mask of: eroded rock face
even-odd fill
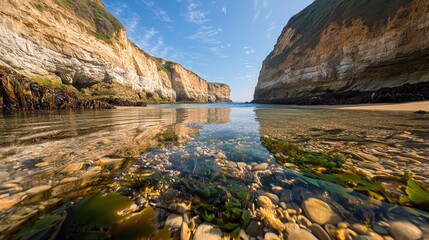
[[[84,98],[77,94],[76,90],[69,88],[56,88],[49,86],[43,86],[34,82],[10,69],[0,66],[0,112],[4,111],[23,110],[49,110],[72,109],[110,109],[114,107],[106,102]]]
[[[370,102],[400,102],[403,95],[409,101],[407,86],[401,96],[393,97],[388,95],[397,94],[397,90],[386,93],[386,89],[377,93],[378,89],[399,87],[405,84],[413,84],[429,82],[429,13],[429,2],[424,0],[373,1],[347,0],[316,0],[314,3],[292,18],[284,29],[273,50],[264,62],[255,91],[254,102],[295,103],[312,103],[310,100],[320,96],[324,99],[331,100],[329,96],[336,94],[335,98],[357,98],[349,103]],[[410,100],[426,100],[427,96]],[[329,101],[330,104],[348,102]],[[316,101],[312,104],[320,104]]]
[[[206,80],[200,78],[194,73],[185,69],[179,64],[168,62],[168,66],[164,60],[153,57],[141,50],[127,39],[125,30],[117,20],[107,12],[100,1],[92,0],[83,2],[71,0],[72,6],[61,4],[65,1],[51,0],[44,1],[36,6],[34,2],[27,0],[0,1],[0,65],[7,66],[27,76],[44,78],[55,82],[72,85],[84,94],[102,98],[113,97],[135,101],[154,102],[174,102],[181,99],[176,96],[188,95],[191,101],[207,102],[209,98],[216,99],[217,93],[209,93]],[[180,78],[175,78],[169,68],[173,68],[180,73]],[[95,12],[99,12],[101,16],[92,16]]]

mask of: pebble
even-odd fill
[[[375,240],[384,240],[384,238],[378,234],[374,232],[370,232],[367,234]]]
[[[253,167],[254,172],[255,171],[259,171],[268,169],[268,163],[261,163],[256,165]]]
[[[299,225],[295,223],[289,222],[287,223],[285,223],[285,230],[287,234],[289,234],[296,230],[300,229]]]
[[[45,167],[49,165],[49,163],[47,162],[43,162],[35,164],[36,167]]]
[[[333,211],[329,205],[321,200],[314,198],[309,198],[303,202],[302,206],[307,216],[312,222],[317,223],[321,225],[324,225],[328,223],[336,224],[341,221],[341,218]]]
[[[362,235],[366,235],[369,231],[368,227],[362,224],[356,223],[351,225],[351,229],[352,229],[358,233]]]
[[[422,237],[422,231],[412,223],[404,221],[397,221],[399,222],[395,222],[391,223],[390,231],[393,237],[397,240],[416,240]]]
[[[279,205],[282,209],[286,210],[287,208],[287,206],[285,202],[280,202]]]
[[[251,221],[247,228],[246,227],[246,232],[250,237],[254,237],[263,236],[264,230],[263,231],[263,226],[262,222],[256,221]]]
[[[277,195],[270,193],[265,193],[265,196],[269,198],[274,205],[278,205],[279,203],[279,199]]]
[[[213,225],[205,223],[204,223],[200,225],[199,225],[195,232],[194,237],[194,239],[211,240],[221,240],[222,238],[222,232],[220,229],[216,229]]]
[[[360,235],[355,238],[352,240],[374,240],[371,236],[365,235]]]
[[[182,225],[180,235],[180,239],[183,240],[189,240],[191,236],[191,230],[189,228],[187,223],[185,222],[183,222]]]
[[[82,169],[83,165],[83,163],[74,163],[70,164],[64,167],[61,171],[61,173],[68,174],[74,173],[74,172],[79,170]]]
[[[385,169],[381,164],[377,163],[362,162],[358,162],[358,164],[357,165],[362,168],[366,169],[381,170],[385,170]]]
[[[49,185],[42,185],[40,186],[34,187],[26,191],[27,194],[30,195],[30,196],[39,194],[47,191],[51,189],[52,187]]]
[[[271,232],[267,232],[264,237],[264,240],[280,240],[279,236],[276,234]]]
[[[287,240],[318,240],[313,234],[305,230],[299,229],[294,231],[290,234],[288,235]]]
[[[170,214],[167,218],[166,222],[164,223],[172,229],[179,229],[181,226],[183,221],[183,217],[179,215],[174,214]]]
[[[367,154],[362,152],[359,152],[358,155],[363,158],[370,161],[374,162],[378,162],[379,160],[378,158],[372,155]]]
[[[327,232],[318,224],[312,224],[309,228],[316,237],[321,240],[331,240],[331,238]]]

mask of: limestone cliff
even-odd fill
[[[26,76],[47,79],[53,82],[71,85],[85,95],[100,98],[112,97],[136,101],[161,102],[173,102],[182,100],[182,96],[190,96],[185,100],[203,102],[217,100],[216,93],[209,93],[208,83],[189,70],[184,69],[181,65],[153,57],[141,50],[127,39],[125,30],[119,21],[107,12],[100,0],[79,1],[75,0],[47,0],[41,1],[19,0],[5,0],[0,2],[0,64],[11,68]],[[181,77],[175,76],[176,71]]]
[[[404,101],[403,96],[409,97],[408,100],[423,100],[428,99],[427,93],[419,92],[419,89],[426,89],[429,81],[429,1],[422,0],[315,0],[312,4],[291,19],[283,30],[273,50],[264,61],[254,95],[254,102],[277,103],[357,103],[361,102]],[[408,92],[410,88],[417,92]]]

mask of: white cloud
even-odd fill
[[[222,11],[225,15],[227,13],[227,9],[224,5],[224,7],[222,7]]]
[[[198,9],[198,5],[196,3],[190,2],[190,3],[187,8],[187,12],[185,16],[187,21],[193,23],[198,24],[202,24],[208,22],[209,20],[207,17],[208,12],[204,12]]]
[[[135,31],[139,24],[140,18],[137,14],[134,14],[128,18],[125,19],[124,24],[125,27],[128,32],[133,33]]]
[[[274,30],[276,26],[276,22],[271,22],[271,23],[268,29],[267,30],[266,35],[267,39],[271,39],[273,30]]]
[[[243,47],[244,53],[250,55],[248,54],[253,54],[255,52],[254,49],[249,46],[245,46]]]
[[[171,18],[169,16],[165,11],[158,7],[156,7],[155,2],[151,0],[145,0],[141,1],[143,2],[147,9],[151,11],[159,20],[166,22],[172,22]]]
[[[253,20],[254,21],[258,18],[261,12],[261,11],[260,7],[259,10],[258,8],[254,15]]]
[[[220,41],[217,40],[216,37],[221,31],[222,33],[222,29],[219,28],[202,26],[202,27],[199,28],[197,32],[189,36],[186,37],[189,39],[199,41],[203,43],[212,44],[220,44]]]
[[[269,19],[271,17],[272,13],[272,9],[271,8],[265,17],[265,19]]]

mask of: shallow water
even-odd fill
[[[264,147],[261,141],[268,138],[282,139],[315,153],[336,151],[347,155],[346,163],[380,180],[385,188],[396,198],[406,193],[396,181],[410,171],[415,180],[423,184],[429,184],[429,117],[406,112],[353,111],[321,109],[299,109],[281,106],[243,104],[183,104],[179,105],[155,105],[144,108],[124,108],[102,111],[71,111],[4,114],[0,119],[0,231],[7,238],[26,227],[26,223],[38,218],[63,204],[101,191],[118,192],[136,202],[140,208],[150,206],[168,211],[158,221],[164,221],[169,212],[174,211],[174,205],[182,202],[192,205],[191,217],[199,214],[193,207],[202,202],[222,208],[222,194],[230,195],[242,201],[241,206],[252,213],[252,219],[264,219],[259,214],[257,198],[267,193],[274,194],[290,208],[300,212],[303,202],[311,198],[318,198],[329,204],[335,213],[349,223],[362,223],[380,230],[379,235],[391,236],[390,223],[402,220],[411,222],[423,232],[421,238],[427,238],[429,222],[428,214],[420,210],[380,202],[361,193],[345,189],[334,184],[301,176],[299,167],[285,168],[275,153]],[[144,190],[137,190],[129,185],[129,177],[158,173],[160,177],[145,182]],[[244,189],[246,193],[245,201],[236,195]],[[173,193],[173,197],[163,197],[166,192]],[[267,227],[276,232],[275,228],[266,223]]]

